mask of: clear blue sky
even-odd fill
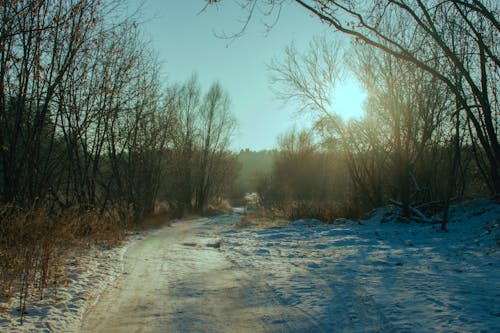
[[[293,106],[283,106],[281,102],[277,101],[270,90],[269,73],[265,67],[273,57],[280,58],[283,49],[293,41],[298,49],[305,49],[312,38],[329,31],[328,27],[320,23],[318,19],[311,17],[302,9],[292,3],[283,7],[280,18],[271,30],[267,30],[264,22],[271,23],[273,19],[262,15],[256,15],[245,31],[244,35],[232,41],[219,38],[217,34],[238,32],[242,26],[242,21],[246,18],[245,13],[238,5],[236,0],[227,0],[200,13],[205,4],[205,0],[128,0],[130,11],[142,4],[141,15],[145,21],[142,25],[146,39],[150,39],[162,63],[163,77],[168,82],[184,81],[194,73],[197,73],[204,90],[217,79],[229,93],[232,101],[232,111],[238,122],[238,128],[230,148],[237,150],[247,148],[254,150],[275,148],[276,137],[296,124],[299,128],[308,125],[306,117],[296,117]],[[335,105],[338,112],[345,118],[360,115],[363,96],[356,82],[348,81],[336,90]]]

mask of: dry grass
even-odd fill
[[[216,203],[210,204],[207,207],[203,212],[203,215],[208,216],[215,216],[215,215],[231,213],[233,211],[233,207],[231,205],[228,200],[221,200]]]
[[[110,248],[121,244],[127,231],[163,227],[171,224],[168,216],[173,208],[164,203],[157,203],[153,214],[137,223],[134,219],[134,212],[126,207],[119,207],[102,212],[96,209],[90,209],[77,206],[55,212],[49,212],[41,202],[30,208],[21,208],[8,204],[0,207],[0,304],[6,304],[14,296],[18,297],[18,308],[21,318],[21,323],[30,303],[43,298],[47,290],[56,294],[59,287],[67,284],[65,267],[71,254],[75,254],[97,245],[103,247]],[[79,265],[78,259],[75,259],[72,265]]]
[[[296,220],[310,218],[316,219],[324,222],[325,223],[331,223],[339,218],[357,218],[360,213],[356,207],[351,201],[337,202],[316,202],[302,201],[300,202],[296,202],[286,205],[284,209],[285,215],[289,220]]]
[[[291,221],[302,219],[316,219],[327,223],[331,223],[339,218],[357,218],[360,212],[356,209],[350,201],[340,202],[316,202],[302,201],[300,202],[293,202],[270,208],[260,209],[252,213],[246,213],[236,226],[240,228],[252,227],[257,228],[266,228],[278,226],[285,226]]]
[[[279,209],[275,208],[269,209],[260,209],[255,211],[251,213],[246,213],[242,218],[235,226],[237,228],[250,228],[250,227],[259,229],[275,227],[279,227],[287,225],[289,221],[285,216],[283,211]]]
[[[95,210],[86,210],[79,207],[73,207],[56,215],[50,215],[44,207],[32,207],[28,209],[23,209],[8,205],[4,205],[0,210],[0,298],[7,300],[14,295],[18,295],[21,323],[30,301],[34,299],[43,299],[45,291],[48,287],[56,289],[64,283],[63,264],[65,256],[70,249],[83,248],[97,244],[109,247],[119,245],[124,237],[124,228],[118,213],[111,211],[101,214]]]
[[[146,229],[159,228],[172,225],[171,224],[171,220],[164,214],[155,214],[145,218],[139,225],[136,225],[135,229],[137,230]]]

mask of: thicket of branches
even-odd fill
[[[228,149],[229,141],[236,125],[235,120],[229,110],[230,103],[228,95],[217,82],[212,85],[207,93],[203,97],[196,75],[183,83],[174,85],[168,88],[164,96],[165,109],[172,113],[176,122],[172,145],[170,150],[169,176],[165,180],[161,196],[170,202],[177,203],[181,209],[190,209],[203,210],[209,203],[215,203],[230,192],[239,170],[239,165],[234,154],[230,153]]]
[[[228,142],[234,127],[227,94],[217,82],[203,95],[195,77],[183,85],[171,85],[165,90],[159,76],[159,64],[149,45],[142,40],[139,27],[130,19],[120,19],[123,1],[81,0],[7,0],[0,3],[0,298],[18,292],[22,316],[28,300],[39,289],[38,296],[43,297],[44,286],[61,284],[60,264],[69,247],[95,243],[115,243],[120,241],[125,228],[137,226],[153,213],[158,201],[166,201],[175,214],[180,214],[184,208],[202,210],[228,192],[237,169],[235,159],[228,151]]]
[[[266,204],[309,203],[339,202],[346,207],[333,213],[354,214],[384,205],[390,201],[402,207],[402,217],[408,218],[418,211],[431,214],[436,209],[445,209],[451,200],[471,195],[488,195],[488,178],[474,162],[481,152],[475,149],[471,132],[465,116],[457,111],[459,107],[453,95],[440,81],[404,61],[359,45],[352,47],[347,51],[336,44],[329,43],[327,39],[312,41],[308,51],[301,53],[292,47],[287,49],[283,58],[272,62],[270,66],[278,96],[286,101],[296,101],[306,109],[316,110],[316,121],[313,129],[297,132],[293,130],[280,138],[280,152],[275,160],[271,177],[261,179],[261,191]],[[345,122],[336,113],[331,98],[342,70],[347,64],[368,92],[363,117]],[[417,213],[419,219],[427,221],[425,217]],[[342,60],[344,51],[348,62]]]
[[[343,152],[340,158],[345,159],[356,201],[367,206],[376,206],[386,203],[389,198],[402,207],[402,215],[428,221],[416,207],[439,199],[446,208],[452,198],[469,194],[488,193],[498,199],[500,191],[499,97],[500,67],[498,41],[500,37],[499,2],[486,0],[367,1],[293,0],[296,4],[330,26],[332,32],[338,32],[351,38],[352,44],[349,59],[351,69],[369,92],[365,117],[343,124],[330,101],[332,89],[339,77],[341,57],[338,45],[322,41],[314,42],[309,52],[302,54],[292,47],[286,49],[284,58],[271,64],[274,83],[281,98],[298,102],[304,111],[311,111],[319,117],[315,128],[323,139]],[[266,13],[279,15],[284,0],[252,0],[245,6],[249,21],[257,8]],[[445,229],[446,212],[442,221]]]
[[[222,195],[227,187],[225,172],[236,168],[226,148],[235,122],[229,112],[229,97],[217,82],[203,97],[194,77],[188,84],[170,87],[164,93],[159,77],[159,66],[153,51],[141,39],[137,25],[131,20],[118,20],[110,14],[119,9],[119,1],[78,0],[66,1],[51,1],[22,0],[1,2],[0,68],[0,200],[20,206],[31,206],[35,200],[46,201],[64,208],[75,205],[103,210],[118,208],[121,213],[132,213],[136,221],[151,212],[165,182],[171,186],[165,198],[200,210],[213,198]],[[180,171],[186,174],[179,184],[176,176]],[[185,193],[173,193],[184,185],[186,181]]]

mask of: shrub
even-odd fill
[[[330,223],[339,218],[355,218],[359,216],[360,212],[351,201],[337,202],[323,202],[301,201],[288,204],[284,209],[286,218],[292,221],[307,218],[312,218],[317,219],[326,223]]]
[[[8,299],[17,293],[19,300],[19,309],[21,316],[21,324],[31,298],[37,298],[42,299],[46,288],[49,284],[56,289],[61,282],[61,268],[65,255],[69,249],[86,247],[97,244],[108,246],[118,245],[122,241],[124,234],[123,224],[117,212],[111,210],[102,213],[94,209],[84,209],[80,207],[72,207],[56,214],[49,214],[42,204],[35,205],[28,209],[19,208],[10,204],[0,207],[0,297]]]

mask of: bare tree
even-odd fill
[[[278,83],[278,96],[286,100],[298,101],[320,116],[314,127],[331,150],[340,149],[345,159],[353,187],[355,198],[366,208],[382,205],[390,198],[397,199],[401,204],[403,217],[409,217],[412,213],[410,205],[432,199],[444,198],[440,193],[446,192],[442,180],[432,181],[428,171],[438,176],[438,170],[449,167],[449,162],[437,163],[444,155],[450,130],[454,127],[452,119],[455,109],[448,88],[434,77],[414,66],[382,52],[355,45],[349,55],[349,66],[368,91],[364,118],[344,123],[335,112],[335,107],[325,93],[334,93],[335,74],[324,76],[324,72],[339,73],[332,64],[336,64],[341,49],[325,51],[328,46],[323,43],[320,48],[314,43],[304,55],[292,48],[287,48],[283,60],[273,62],[270,67],[273,74],[273,82]]]
[[[82,207],[99,207],[104,210],[110,205],[134,206],[140,215],[151,210],[159,188],[166,146],[171,137],[171,118],[169,114],[160,112],[158,105],[160,98],[157,60],[149,53],[149,47],[140,41],[137,26],[128,20],[113,21],[109,15],[116,2],[95,0],[45,1],[23,0],[19,1],[5,1],[1,3],[0,66],[0,132],[1,153],[0,166],[2,177],[0,190],[3,201],[14,201],[22,205],[29,204],[36,198],[55,197],[64,205],[78,204]]]
[[[460,106],[459,110],[465,114],[473,132],[473,139],[478,141],[482,151],[480,155],[485,155],[488,165],[488,173],[487,182],[492,193],[498,197],[500,190],[500,167],[499,118],[499,70],[500,64],[498,44],[500,25],[497,14],[499,10],[499,2],[494,0],[473,0],[469,1],[455,0],[437,1],[433,0],[401,1],[390,1],[372,0],[368,1],[294,0],[297,4],[337,31],[352,37],[355,41],[365,43],[401,60],[412,64],[443,82],[454,95]],[[259,1],[264,5],[279,9],[284,0],[252,0],[252,4]],[[255,9],[255,6],[246,6],[249,11],[249,20]]]
[[[0,122],[1,161],[3,172],[3,201],[27,201],[46,193],[46,181],[50,178],[49,163],[54,142],[56,125],[56,111],[53,107],[54,98],[58,88],[64,80],[64,76],[87,41],[95,26],[100,19],[104,7],[98,0],[58,1],[49,3],[43,1],[25,0],[23,1],[5,1],[1,3],[0,62]]]
[[[183,210],[192,208],[192,202],[195,191],[194,173],[196,165],[195,157],[199,132],[199,116],[201,104],[201,88],[196,75],[192,75],[191,78],[182,84],[176,84],[168,88],[164,97],[164,108],[170,113],[175,114],[174,137],[174,144],[173,151],[176,163],[172,167],[169,183],[171,188],[170,200],[179,202]]]
[[[323,37],[322,38],[316,37],[309,44],[307,53],[300,53],[293,43],[285,49],[283,58],[279,60],[273,59],[268,67],[271,71],[271,81],[274,92],[278,98],[286,102],[295,102],[298,107],[298,111],[319,111],[320,116],[327,116],[333,120],[334,115],[332,101],[335,86],[342,77],[343,71],[341,64],[342,60],[341,46],[339,42],[333,41]]]
[[[223,179],[213,179],[217,173],[217,169],[221,167],[221,159],[228,149],[230,139],[235,129],[235,121],[229,109],[230,105],[229,96],[222,88],[220,84],[216,81],[210,88],[204,98],[203,103],[200,109],[201,114],[200,159],[197,180],[195,204],[196,209],[200,210],[204,209],[209,198],[213,195],[212,191],[216,183]]]
[[[229,191],[236,176],[236,161],[233,155],[228,152],[229,142],[235,127],[235,121],[230,111],[229,96],[216,81],[202,98],[200,85],[195,74],[183,84],[174,84],[166,89],[163,106],[166,112],[173,115],[173,138],[169,150],[173,155],[166,179],[166,185],[164,191],[167,200],[174,204],[181,211],[195,209],[201,212],[208,205]]]
[[[416,199],[415,195],[420,195],[422,181],[431,188],[432,186],[426,179],[418,179],[417,165],[424,166],[425,152],[431,144],[443,144],[442,136],[446,134],[439,130],[446,125],[452,110],[449,93],[445,86],[428,74],[408,64],[386,54],[363,48],[357,47],[355,52],[356,56],[351,58],[358,78],[365,86],[370,94],[366,105],[380,126],[386,125],[389,133],[384,143],[390,150],[388,156],[388,166],[394,176],[394,186],[397,198],[402,202],[404,216],[409,216],[410,212],[409,207],[410,203]],[[432,167],[435,171],[438,165],[434,162]]]

